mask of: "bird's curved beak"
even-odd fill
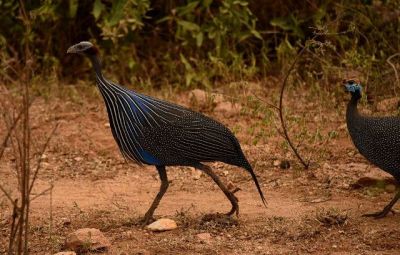
[[[69,47],[67,51],[67,54],[74,53],[76,53],[77,52],[74,44],[73,46]]]

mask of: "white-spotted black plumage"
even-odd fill
[[[361,154],[372,163],[390,174],[400,183],[400,118],[392,116],[388,117],[374,117],[361,115],[357,108],[358,102],[361,97],[361,93],[362,89],[360,85],[351,80],[346,82],[346,88],[352,95],[351,99],[347,106],[346,119],[348,130],[354,144]],[[368,214],[366,216],[384,217],[389,212],[400,196],[400,191],[383,211],[378,213]]]
[[[71,47],[68,52],[73,53],[82,52],[90,58],[95,72],[97,85],[104,99],[113,136],[125,158],[141,164],[155,165],[159,171],[160,177],[166,179],[165,166],[191,166],[196,167],[204,171],[214,179],[230,200],[233,206],[236,198],[225,189],[210,169],[200,163],[218,161],[242,167],[250,173],[264,204],[265,200],[257,179],[249,163],[245,157],[237,140],[230,130],[218,122],[202,114],[168,102],[135,92],[109,81],[103,77],[97,49],[90,42],[82,42]],[[165,192],[167,184],[165,188],[160,196]]]

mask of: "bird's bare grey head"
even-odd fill
[[[98,52],[97,48],[90,42],[86,41],[83,41],[79,43],[72,46],[68,48],[67,53],[77,53],[92,54],[97,54]]]

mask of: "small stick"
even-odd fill
[[[293,144],[289,136],[284,118],[283,113],[283,101],[284,91],[286,87],[288,79],[295,66],[295,65],[307,48],[308,48],[306,44],[296,56],[287,73],[284,79],[281,87],[279,105],[278,110],[279,108],[279,115],[281,124],[283,131],[284,136],[289,145],[297,158],[298,158],[305,169],[309,169],[309,162],[307,163],[305,162],[299,153],[297,149]],[[313,36],[315,37],[310,40],[314,40],[316,36]]]
[[[13,254],[12,251],[13,246],[14,242],[16,227],[15,223],[18,216],[18,206],[17,208],[18,199],[16,199],[13,201],[14,207],[13,205],[12,221],[10,235],[9,242],[8,253],[9,255]]]

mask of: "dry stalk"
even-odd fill
[[[3,101],[0,107],[4,109],[2,116],[6,125],[6,133],[0,145],[0,159],[3,157],[5,149],[10,142],[16,159],[16,167],[18,182],[19,198],[14,200],[11,193],[0,183],[0,191],[4,193],[13,206],[12,219],[10,231],[8,250],[8,254],[28,254],[29,236],[29,215],[31,202],[38,197],[43,195],[52,190],[53,185],[36,195],[32,197],[31,194],[41,168],[42,159],[51,139],[54,135],[58,126],[58,123],[50,133],[39,152],[39,156],[36,162],[36,167],[32,170],[31,159],[31,136],[30,107],[33,101],[30,92],[30,83],[33,71],[33,60],[29,46],[29,38],[31,31],[31,26],[29,14],[25,11],[24,1],[20,0],[19,5],[20,16],[19,17],[25,26],[24,60],[22,65],[19,84],[22,98],[21,103],[22,103],[17,115],[13,115],[12,109],[17,109],[16,105],[13,105],[13,101],[19,100],[10,100],[11,108]]]
[[[397,95],[396,91],[396,87],[399,88],[400,88],[400,80],[398,72],[396,66],[391,62],[392,58],[397,57],[395,56],[400,56],[400,53],[395,53],[397,54],[394,54],[387,58],[386,62],[391,66],[394,71],[397,84],[398,85],[394,87],[395,96],[396,95]]]
[[[300,58],[307,48],[309,46],[305,45],[299,52],[296,56],[290,67],[287,72],[286,76],[284,78],[281,88],[280,92],[279,107],[278,105],[279,112],[279,116],[284,136],[290,147],[305,169],[309,169],[309,162],[306,163],[304,159],[302,158],[297,149],[293,144],[290,138],[288,133],[286,124],[283,113],[283,101],[284,93],[287,83],[288,79],[296,64]],[[314,37],[312,40],[316,39]]]

